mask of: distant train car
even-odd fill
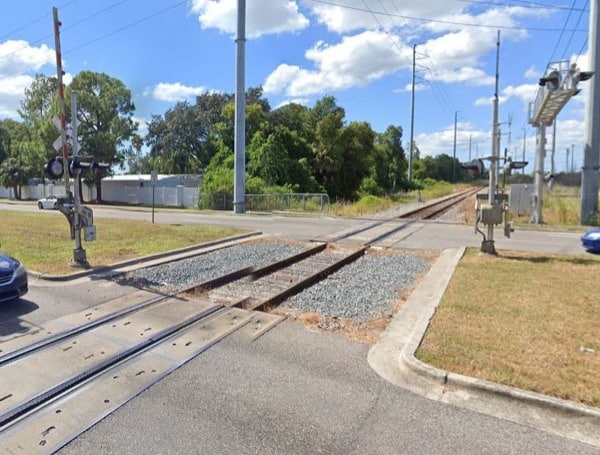
[[[461,168],[468,170],[471,176],[476,179],[484,178],[486,171],[484,163],[482,159],[474,159],[469,162],[465,163],[461,163]]]

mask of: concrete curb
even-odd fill
[[[466,376],[436,368],[419,360],[415,356],[431,320],[448,285],[455,268],[464,254],[465,248],[444,250],[438,259],[398,313],[377,344],[369,350],[368,361],[376,372],[390,382],[432,399],[445,402],[530,426],[595,445],[600,446],[600,409],[574,402]]]
[[[180,259],[184,256],[191,257],[202,253],[208,248],[228,243],[244,241],[250,238],[262,235],[262,232],[256,231],[240,234],[191,246],[165,252],[153,254],[127,260],[104,267],[86,269],[69,274],[63,275],[57,275],[45,274],[33,271],[29,271],[28,273],[38,279],[49,281],[67,281],[89,276],[107,274],[123,269],[137,265],[147,263],[153,263],[152,265],[159,263],[165,263]]]

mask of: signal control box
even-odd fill
[[[501,204],[481,204],[481,222],[485,225],[497,225],[503,223],[503,208]]]

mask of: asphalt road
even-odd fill
[[[305,454],[435,454],[439,453],[464,454],[598,454],[599,448],[522,425],[425,398],[385,381],[370,368],[367,360],[368,346],[325,333],[311,331],[291,321],[285,321],[253,343],[236,333],[191,361],[101,421],[62,449],[60,454],[121,454],[142,453],[165,454]],[[24,329],[127,293],[132,290],[103,280],[56,284],[33,281],[30,292],[21,303],[1,310],[0,317],[0,336],[20,327]],[[254,215],[205,215],[192,212],[160,211],[155,214],[155,222],[224,225],[232,225],[269,234],[304,240],[332,233],[366,221],[326,217],[308,218]],[[420,223],[398,247],[435,249],[466,245],[478,246],[481,240],[469,227],[443,223]],[[508,240],[497,240],[499,248],[526,249],[531,251],[583,254],[577,234],[521,231]],[[94,207],[95,216],[148,219],[150,212]],[[11,209],[37,210],[34,206],[9,205]]]

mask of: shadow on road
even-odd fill
[[[11,338],[17,335],[26,333],[37,327],[21,319],[20,317],[35,311],[40,307],[33,302],[25,299],[19,299],[14,301],[3,303],[0,307],[0,341],[6,338]]]

